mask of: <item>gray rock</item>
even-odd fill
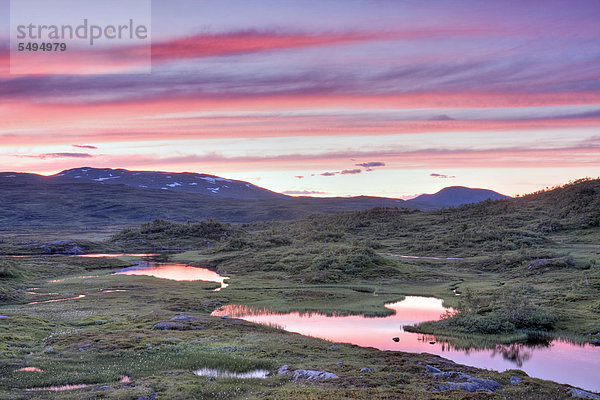
[[[427,372],[432,373],[440,373],[443,372],[439,369],[430,365],[426,365],[426,368]]]
[[[193,320],[193,317],[184,315],[178,315],[180,316],[176,316],[170,319],[170,321],[189,321]]]
[[[567,392],[571,397],[576,398],[588,399],[595,400],[600,400],[600,395],[599,395],[579,389],[575,388],[570,388]]]
[[[454,381],[448,381],[444,384],[440,384],[439,391],[452,390],[457,389],[472,392],[482,391],[493,392],[502,386],[499,383],[490,379],[477,378],[462,372],[450,371],[444,372],[432,366],[426,365],[427,372],[431,373],[435,378],[447,379],[451,379]],[[457,380],[464,382],[456,382]]]
[[[63,254],[70,255],[80,255],[84,253],[82,248],[79,246],[73,246],[73,247],[69,249],[62,252]]]
[[[289,367],[288,365],[284,365],[280,367],[279,367],[277,371],[277,375],[284,375],[289,373]]]
[[[515,385],[521,382],[523,380],[520,378],[515,376],[511,376],[510,379],[510,383],[511,385]]]
[[[137,397],[137,400],[156,400],[157,396],[157,393],[155,392],[147,396],[143,396]]]
[[[337,345],[332,345],[328,347],[328,350],[335,351],[339,350],[339,346]]]
[[[466,382],[448,382],[439,386],[441,391],[457,389],[464,390],[470,392],[485,391],[489,392],[493,392],[502,386],[497,382],[489,379],[476,378],[472,378]]]
[[[336,363],[337,366],[341,366],[344,364],[341,362]]]
[[[360,372],[365,373],[372,373],[372,370],[368,367],[363,367],[360,371]]]
[[[315,380],[323,380],[336,379],[339,377],[332,373],[324,371],[299,369],[294,371],[292,380],[297,381],[298,379]]]
[[[153,327],[153,329],[162,330],[184,330],[186,329],[185,325],[177,323],[169,322],[163,322],[159,323],[156,323]]]

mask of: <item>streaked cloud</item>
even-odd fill
[[[305,195],[309,196],[312,195],[317,195],[327,194],[329,193],[320,191],[300,190],[287,190],[282,192],[283,194],[290,195]]]
[[[431,177],[445,179],[449,179],[456,178],[456,176],[452,176],[444,174],[435,173],[431,173],[430,176]]]
[[[15,155],[15,157],[36,158],[41,159],[45,159],[68,158],[92,158],[93,156],[87,153],[74,153],[64,152],[62,153],[48,153],[36,155]]]

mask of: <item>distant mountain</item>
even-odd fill
[[[163,183],[159,179],[169,179],[182,185],[166,186],[170,189],[142,187],[147,185],[140,183],[135,186],[106,183],[127,178],[134,171],[124,171],[121,178],[115,178],[115,170],[108,170],[98,175],[83,175],[72,170],[48,177],[35,174],[6,172],[0,173],[0,230],[15,226],[101,226],[137,224],[158,218],[175,221],[195,221],[213,218],[223,221],[239,223],[279,219],[288,220],[312,214],[328,214],[344,211],[369,209],[376,207],[400,207],[417,208],[416,204],[408,204],[402,200],[367,196],[327,198],[297,197],[284,196],[252,185],[248,187],[245,182],[215,179],[215,184],[219,184],[220,190],[209,189],[202,193],[187,193],[176,189],[195,181],[183,180],[181,174],[158,173],[155,184]],[[249,198],[224,198],[222,193],[231,193],[235,195],[247,194]],[[187,186],[201,186],[202,177],[211,177],[208,175],[192,174],[199,184]],[[234,188],[241,189],[237,193],[227,191]],[[273,193],[270,198],[259,198]]]
[[[158,218],[176,221],[195,221],[214,218],[227,222],[247,222],[279,219],[288,220],[312,214],[330,214],[343,211],[362,210],[378,207],[392,207],[416,209],[426,211],[468,202],[475,202],[490,198],[505,197],[494,192],[478,189],[458,188],[461,195],[449,196],[458,189],[448,188],[433,195],[424,195],[409,201],[398,199],[366,196],[325,198],[293,197],[273,192],[249,183],[204,174],[143,171],[132,171],[120,169],[75,168],[50,176],[10,172],[0,172],[0,228],[12,226],[35,226],[124,225],[149,221]],[[481,196],[473,195],[480,192],[486,192]]]
[[[414,203],[427,204],[436,207],[452,207],[484,201],[489,199],[494,200],[504,199],[509,197],[491,190],[483,189],[476,189],[459,186],[453,186],[451,187],[447,187],[434,194],[424,194],[407,201],[409,203]]]
[[[211,197],[256,200],[282,198],[287,196],[267,190],[247,182],[227,179],[212,175],[193,173],[180,173],[149,171],[131,171],[123,169],[112,169],[108,168],[102,169],[84,167],[63,171],[53,176],[58,179],[76,182],[94,182],[104,184],[119,184],[138,188],[151,189],[207,195]]]

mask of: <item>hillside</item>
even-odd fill
[[[407,204],[401,200],[363,196],[351,198],[313,198],[307,197],[297,198],[284,196],[276,198],[261,200],[226,198],[167,190],[131,187],[126,185],[104,184],[97,182],[66,182],[55,177],[46,177],[30,174],[0,174],[0,228],[6,229],[12,226],[92,226],[125,225],[145,222],[157,218],[177,221],[200,220],[213,218],[228,222],[246,222],[279,219],[287,220],[301,217],[316,212],[328,214],[346,210],[358,210],[376,207],[416,206]]]
[[[193,173],[180,173],[149,171],[131,171],[123,169],[101,169],[84,167],[64,171],[52,177],[59,181],[72,182],[83,182],[92,183],[96,182],[106,185],[124,185],[139,188],[157,189],[167,191],[191,193],[205,195],[218,198],[230,198],[252,200],[259,200],[281,198],[287,197],[285,196],[243,181],[232,180],[212,175]]]
[[[423,194],[415,198],[407,201],[416,203],[429,204],[437,208],[442,207],[454,207],[466,204],[476,203],[488,200],[495,200],[504,199],[509,197],[491,190],[483,189],[477,189],[459,186],[453,186],[451,187],[447,187],[434,194]]]

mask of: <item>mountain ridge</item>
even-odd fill
[[[510,197],[488,189],[476,188],[471,188],[463,186],[449,186],[451,187],[446,187],[433,194],[423,194],[407,201],[408,202],[424,203],[446,207],[454,207],[466,204],[476,203],[490,199],[495,200],[505,199]]]
[[[95,182],[103,184],[119,184],[146,189],[153,189],[210,195],[211,197],[224,198],[250,199],[255,200],[288,197],[283,194],[277,193],[244,181],[228,179],[213,175],[188,172],[144,171],[106,168],[81,167],[62,171],[51,176],[58,179],[65,179],[83,182]]]
[[[444,207],[433,203],[369,196],[320,198],[287,196],[241,181],[236,181],[205,174],[118,170],[114,169],[94,169],[85,167],[63,171],[51,176],[11,172],[0,172],[0,226],[102,225],[111,224],[122,225],[145,222],[157,218],[183,222],[213,218],[228,222],[241,223],[270,220],[289,220],[312,214],[330,214],[344,211],[363,210],[378,207],[406,208],[414,210],[426,211]],[[187,186],[197,188],[197,192],[180,189]],[[167,181],[172,186],[164,186]],[[198,183],[193,186],[186,183]],[[214,187],[223,187],[217,191]]]

